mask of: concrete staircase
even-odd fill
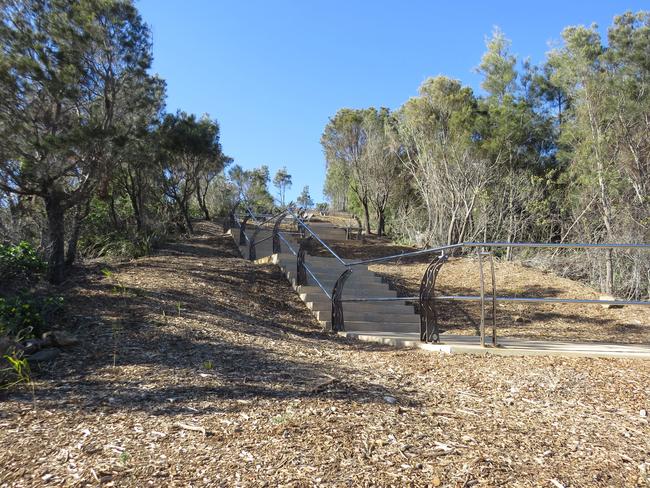
[[[413,306],[396,301],[394,302],[343,302],[343,308],[346,332],[365,332],[420,333],[420,317],[415,314]],[[262,241],[273,234],[271,230],[261,229],[256,238],[256,261],[271,262],[279,266],[296,291],[320,323],[327,328],[331,328],[331,301],[307,272],[308,285],[297,286],[296,282],[297,266],[296,256],[281,241],[282,253],[272,254],[272,238]],[[364,265],[352,267],[352,273],[345,284],[342,298],[363,297],[396,297],[397,293]],[[333,257],[306,256],[305,263],[331,295],[335,282],[346,268]],[[325,225],[310,224],[313,230],[326,242],[345,239],[345,229]],[[282,234],[296,253],[299,248],[297,238],[287,234]],[[249,258],[248,246],[239,246],[243,258]],[[232,228],[231,232],[235,240],[239,243],[239,229]],[[246,233],[252,236],[252,230]]]

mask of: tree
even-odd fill
[[[243,202],[254,211],[262,212],[270,210],[274,207],[273,198],[268,189],[268,184],[270,180],[270,175],[268,166],[264,165],[258,168],[251,170],[245,170],[239,165],[235,165],[228,171],[229,179],[235,188],[238,195],[238,199],[234,207]]]
[[[340,109],[334,117],[329,120],[321,137],[321,143],[325,153],[328,180],[335,174],[338,180],[336,186],[352,190],[362,207],[366,232],[370,234],[370,203],[369,199],[370,193],[366,169],[366,161],[363,157],[366,141],[366,134],[363,128],[364,110]]]
[[[471,233],[474,214],[479,198],[484,191],[490,178],[490,163],[482,155],[474,137],[479,114],[476,101],[470,88],[462,86],[459,81],[440,76],[425,81],[420,88],[420,94],[406,102],[397,115],[396,136],[400,145],[399,158],[408,173],[417,192],[419,201],[415,213],[422,216],[423,226],[417,231],[426,244],[452,243],[461,242]]]
[[[378,110],[371,108],[366,111],[363,118],[363,125],[366,136],[366,146],[363,157],[365,161],[366,175],[368,186],[368,200],[376,212],[377,228],[377,235],[381,237],[385,234],[386,210],[393,191],[396,187],[395,181],[400,173],[400,167],[398,155],[399,148],[391,143],[391,134],[394,130],[395,120],[388,109],[382,108]]]
[[[161,181],[165,195],[174,202],[189,232],[193,232],[193,228],[190,214],[190,200],[192,196],[196,196],[201,209],[209,220],[209,215],[205,201],[205,192],[209,183],[223,168],[226,158],[222,153],[219,141],[219,127],[216,121],[211,121],[207,115],[198,119],[194,116],[179,111],[177,114],[167,114],[163,120],[160,130],[160,147]]]
[[[650,127],[650,66],[647,55],[650,44],[650,14],[642,12],[637,14],[628,13],[616,18],[608,34],[610,47],[603,46],[597,27],[569,27],[563,31],[563,46],[550,54],[548,62],[553,68],[552,82],[566,93],[570,101],[570,109],[565,114],[560,140],[561,150],[559,156],[566,166],[570,184],[566,203],[574,209],[575,221],[581,219],[582,227],[580,238],[611,241],[626,239],[643,243],[648,237],[646,221],[649,210],[648,177],[650,166],[648,131]],[[599,272],[602,290],[612,293],[616,287],[613,252],[609,250],[605,252],[604,272]],[[635,258],[630,272],[634,277],[644,273],[640,260]],[[629,293],[638,295],[639,281],[637,277],[630,286]]]
[[[292,177],[287,171],[286,166],[277,171],[274,177],[273,182],[274,186],[278,189],[278,192],[282,206],[286,205],[285,204],[285,194],[287,189],[291,188],[292,184]]]
[[[105,192],[114,164],[112,152],[121,146],[129,135],[121,126],[122,115],[128,112],[138,94],[126,89],[146,80],[151,58],[151,49],[148,30],[131,2],[114,0],[97,1],[57,0],[6,0],[2,6],[0,26],[0,43],[3,47],[0,58],[0,189],[20,195],[35,195],[43,200],[48,224],[48,277],[54,284],[64,280],[65,216],[67,211],[87,200],[93,191]]]
[[[297,199],[297,203],[301,206],[307,209],[313,207],[314,203],[309,191],[309,186],[304,186],[302,191],[300,195],[299,195]]]
[[[532,185],[531,174],[541,173],[549,151],[545,144],[550,133],[550,127],[546,119],[537,115],[528,100],[522,86],[517,83],[516,57],[510,53],[510,42],[497,27],[486,44],[488,48],[476,70],[484,76],[482,86],[488,95],[479,102],[480,110],[486,114],[479,129],[481,145],[486,157],[490,159],[495,174],[490,189],[492,196],[492,210],[489,218],[485,219],[484,239],[488,238],[488,220],[493,233],[505,235],[508,243],[520,238],[535,221],[530,210],[530,203],[540,199],[538,189]],[[511,248],[508,248],[507,257],[511,259]]]

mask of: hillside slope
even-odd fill
[[[396,485],[471,486],[475,483],[552,486],[550,479],[567,486],[625,486],[650,482],[650,429],[645,411],[650,410],[650,369],[646,361],[448,356],[353,342],[320,332],[310,314],[274,266],[257,266],[236,257],[235,245],[212,225],[203,223],[192,240],[170,245],[153,256],[114,266],[107,277],[97,267],[87,269],[67,294],[74,317],[70,325],[84,341],[37,372],[33,390],[10,391],[0,406],[0,486],[90,485],[141,486],[286,486]]]

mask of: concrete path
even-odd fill
[[[419,334],[413,333],[408,334],[384,332],[342,332],[341,335],[365,341],[382,343],[398,347],[418,348],[426,350],[452,354],[494,355],[509,356],[554,356],[577,357],[612,358],[650,359],[650,345],[636,344],[590,343],[528,340],[508,337],[498,338],[498,347],[481,347],[478,336],[441,335],[439,344],[424,343],[419,340]]]

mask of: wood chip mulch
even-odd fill
[[[69,327],[83,342],[34,372],[34,387],[8,391],[0,401],[0,486],[397,486],[565,486],[650,486],[650,363],[636,360],[447,356],[361,343],[322,333],[305,307],[274,266],[257,266],[238,258],[232,239],[210,224],[202,223],[193,239],[168,246],[153,256],[111,266],[111,276],[102,275],[100,264],[87,266],[65,292],[72,316]]]

